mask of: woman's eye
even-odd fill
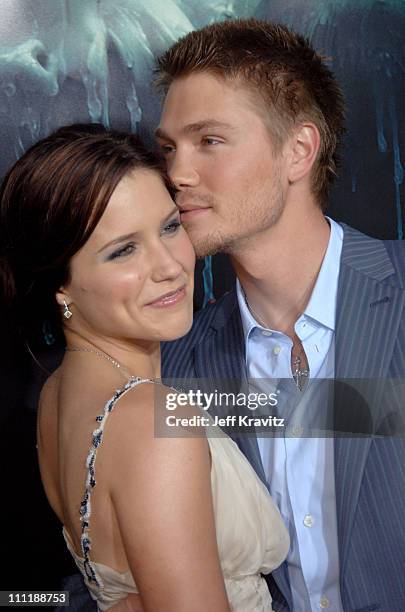
[[[160,144],[160,149],[163,155],[166,155],[174,151],[174,146],[172,145],[166,144],[162,144],[161,146]]]
[[[131,254],[135,249],[135,245],[133,243],[129,243],[111,254],[107,259],[111,260],[119,258],[124,257]]]
[[[171,234],[176,233],[181,226],[181,224],[179,220],[174,220],[164,227],[164,233],[169,234]]]

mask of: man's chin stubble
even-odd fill
[[[220,253],[225,254],[233,254],[237,249],[237,245],[240,239],[241,238],[233,236],[231,237],[225,237],[219,234],[211,234],[200,239],[194,239],[192,234],[188,234],[193,245],[197,258],[203,258],[207,256],[212,256]]]

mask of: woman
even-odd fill
[[[166,394],[174,392],[160,384],[160,341],[174,339],[186,333],[192,324],[192,301],[194,254],[171,195],[171,187],[155,157],[144,150],[135,136],[106,131],[102,126],[73,126],[64,128],[32,147],[8,173],[1,191],[2,263],[5,293],[27,339],[47,321],[62,326],[67,348],[60,367],[50,376],[41,394],[38,417],[38,450],[42,479],[49,502],[61,521],[65,540],[99,609],[106,610],[130,594],[139,592],[144,610],[224,612],[231,609],[245,612],[271,610],[271,598],[261,574],[278,567],[287,553],[288,536],[270,496],[242,454],[229,438],[198,436],[154,437],[155,419],[164,418]]]

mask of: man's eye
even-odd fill
[[[164,233],[168,234],[172,234],[176,233],[181,226],[181,224],[179,220],[174,220],[164,227]]]
[[[222,142],[218,139],[213,137],[205,137],[201,140],[203,144],[212,145],[220,144]]]
[[[133,243],[129,243],[111,254],[108,258],[108,260],[111,260],[119,258],[124,257],[131,254],[135,249],[135,244]]]

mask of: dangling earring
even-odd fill
[[[73,314],[65,300],[64,299],[63,305],[64,303],[64,309],[63,316],[67,319],[69,319]]]

